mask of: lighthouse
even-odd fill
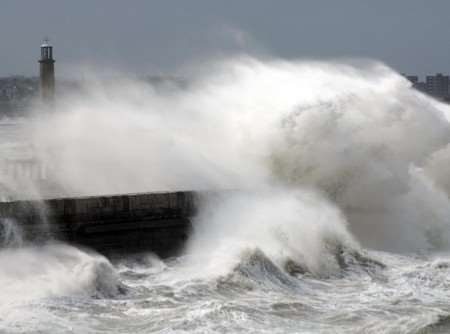
[[[41,46],[41,56],[39,60],[40,68],[40,91],[41,97],[44,103],[50,103],[53,101],[55,93],[55,76],[54,65],[55,61],[53,58],[53,47],[49,44],[49,40],[46,38]]]

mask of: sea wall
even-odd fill
[[[107,196],[52,199],[41,201],[20,201],[0,203],[0,217],[14,219],[20,226],[24,232],[26,240],[37,242],[46,242],[50,239],[55,239],[74,244],[89,247],[106,254],[148,250],[163,256],[168,256],[172,255],[181,249],[187,239],[191,225],[190,221],[195,212],[199,198],[199,194],[192,192],[168,192],[166,193],[153,193]]]

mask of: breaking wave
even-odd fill
[[[17,303],[21,304],[41,299],[69,296],[88,297],[113,297],[124,292],[125,288],[120,282],[114,269],[107,259],[102,256],[85,252],[76,248],[66,245],[59,245],[55,244],[38,247],[9,248],[0,250],[0,266],[2,270],[0,274],[0,286],[9,288],[2,290],[2,297],[0,303],[1,314],[3,314],[6,308]]]
[[[371,260],[363,255],[363,250],[348,231],[346,219],[335,206],[318,194],[310,191],[280,190],[271,189],[257,192],[230,192],[213,195],[209,194],[194,224],[194,231],[186,251],[193,259],[191,265],[205,276],[225,276],[238,268],[244,269],[255,264],[264,271],[268,271],[277,276],[278,270],[288,275],[309,274],[319,277],[325,277],[339,273],[353,264],[363,266],[369,263],[375,264],[376,260]]]

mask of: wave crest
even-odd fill
[[[0,274],[0,285],[8,288],[2,294],[2,299],[0,303],[0,309],[10,304],[25,302],[45,298],[71,296],[104,298],[102,297],[113,297],[125,292],[126,288],[120,281],[114,269],[107,259],[100,255],[88,253],[70,246],[56,244],[39,247],[26,247],[14,249],[5,249],[0,252],[0,266],[2,270]]]
[[[347,230],[345,219],[337,208],[314,192],[302,191],[271,191],[223,193],[208,197],[194,223],[194,232],[187,251],[203,269],[202,271],[212,275],[225,275],[241,263],[244,258],[247,263],[251,263],[254,255],[248,255],[248,250],[257,249],[257,254],[263,254],[279,268],[289,267],[291,271],[303,271],[318,275],[325,275],[338,271],[341,263],[337,255],[341,249],[351,249],[357,251],[361,248]]]

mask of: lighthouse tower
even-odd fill
[[[53,58],[53,47],[49,44],[49,40],[46,38],[41,46],[41,56],[39,61],[40,65],[40,91],[41,97],[44,103],[49,103],[53,101],[55,93],[55,76],[54,65],[55,61]]]

